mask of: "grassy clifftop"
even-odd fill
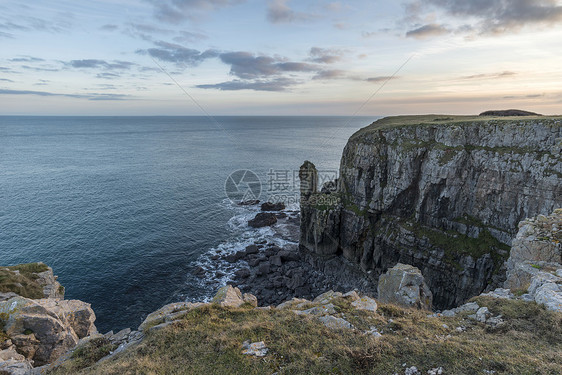
[[[53,374],[294,374],[405,374],[406,370],[415,365],[420,374],[436,373],[440,367],[443,374],[562,374],[562,314],[549,311],[534,303],[477,296],[475,300],[480,306],[487,306],[493,316],[502,315],[502,325],[492,326],[468,318],[469,312],[461,313],[453,317],[429,317],[428,312],[401,308],[393,305],[380,304],[376,312],[355,310],[344,298],[331,301],[339,314],[352,324],[353,328],[331,329],[322,324],[317,317],[280,309],[263,310],[244,305],[239,308],[225,308],[211,304],[188,311],[183,317],[160,329],[150,330],[140,344],[106,361],[94,363],[100,356],[101,345],[75,353],[72,358]],[[253,342],[264,341],[269,353],[261,358],[242,354],[242,343],[247,340]],[[382,335],[368,333],[374,326]]]
[[[355,133],[352,138],[371,132],[380,130],[406,126],[442,126],[480,123],[503,124],[518,122],[528,122],[539,121],[551,123],[555,126],[562,127],[562,116],[469,116],[429,114],[429,115],[393,116],[380,119]]]

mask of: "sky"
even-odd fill
[[[485,110],[516,108],[547,114],[562,114],[562,0],[407,0],[399,1],[357,0],[340,1],[278,0],[52,0],[20,1],[0,0],[0,115],[360,115],[369,116],[430,113],[477,114]]]

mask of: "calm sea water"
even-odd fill
[[[372,117],[219,117],[214,121],[204,117],[0,117],[0,265],[11,265],[26,262],[43,261],[52,267],[67,291],[66,297],[90,302],[98,316],[96,325],[101,332],[127,327],[136,328],[146,314],[169,302],[182,299],[199,300],[215,293],[189,276],[189,269],[203,254],[233,241],[246,230],[245,224],[231,225],[237,209],[226,203],[224,188],[226,177],[237,169],[251,169],[261,178],[266,193],[274,175],[293,174],[306,158],[325,170],[337,170],[344,145],[351,134],[377,119]]]

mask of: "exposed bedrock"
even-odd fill
[[[354,134],[349,140],[343,152],[336,192],[318,193],[315,166],[307,161],[301,168],[301,248],[324,260],[345,259],[363,272],[369,282],[375,285],[381,274],[398,263],[410,264],[420,269],[432,292],[434,307],[450,308],[487,289],[500,285],[505,277],[505,261],[519,221],[538,214],[547,214],[562,205],[562,117],[488,118],[431,115],[393,117],[380,120]]]

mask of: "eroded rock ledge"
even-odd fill
[[[511,241],[517,232],[517,223],[527,217],[549,213],[562,204],[562,117],[490,118],[428,115],[392,117],[380,120],[354,134],[344,148],[340,169],[340,177],[335,191],[317,186],[316,167],[308,161],[301,168],[301,248],[316,259],[317,266],[334,263],[338,258],[351,263],[375,286],[379,276],[398,262],[413,265],[421,270],[433,294],[433,304],[439,308],[450,308],[485,290],[501,286],[505,276],[504,262],[508,258]]]

